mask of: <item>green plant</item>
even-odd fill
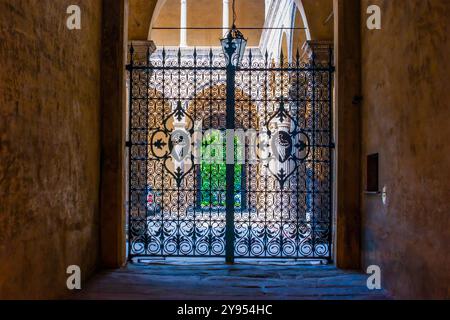
[[[213,131],[208,136],[204,137],[201,149],[202,156],[209,156],[217,160],[223,160],[218,163],[211,163],[208,161],[202,161],[201,168],[201,207],[220,206],[225,206],[226,182],[226,167],[225,158],[221,159],[216,159],[220,155],[216,154],[217,146],[222,147],[222,157],[225,157],[226,152],[223,133],[219,131]],[[235,166],[235,185],[234,183],[235,194],[239,193],[241,189],[241,180],[243,169],[243,167],[240,163]],[[238,152],[241,152],[240,144],[237,136],[234,140],[235,148],[235,158],[237,158]],[[235,206],[237,207],[241,206],[240,201],[236,201]],[[216,148],[210,148],[215,145]]]

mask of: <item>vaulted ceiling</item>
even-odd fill
[[[305,15],[307,20],[308,26],[311,36],[311,40],[332,40],[334,36],[333,13],[333,0],[294,0],[299,8],[303,7]]]
[[[311,36],[311,40],[333,40],[333,20],[331,15],[333,10],[333,0],[294,0],[299,8],[303,8]],[[161,12],[164,5],[167,0],[129,0],[129,40],[148,40],[149,32],[152,21],[155,21],[157,17]],[[202,12],[202,15],[206,14],[211,16],[211,19],[221,19],[221,12],[209,11],[211,12]]]

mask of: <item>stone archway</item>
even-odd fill
[[[226,123],[226,107],[225,103],[226,87],[224,83],[219,83],[211,87],[207,86],[200,88],[187,106],[187,112],[194,121],[201,123],[202,133],[209,133],[213,130],[220,131],[225,135]],[[235,126],[238,131],[242,131],[243,135],[238,135],[239,140],[235,141],[238,152],[245,154],[249,154],[249,148],[250,138],[245,136],[245,132],[248,130],[258,131],[262,124],[256,105],[252,103],[253,98],[237,88],[235,93],[237,101],[236,108]],[[238,181],[238,190],[240,190],[240,199],[239,204],[243,209],[248,207],[246,191],[246,186],[250,183],[245,166],[238,164],[237,167],[235,180]],[[198,164],[196,169],[198,174],[196,175],[197,185],[201,185],[202,177],[202,164]],[[201,202],[201,194],[197,194],[197,203]],[[224,180],[226,176],[222,176],[218,178]]]
[[[353,134],[355,124],[351,111],[345,108],[346,104],[351,106],[352,97],[358,92],[359,81],[349,79],[339,72],[339,68],[346,68],[341,62],[353,63],[351,68],[356,75],[359,64],[353,53],[359,52],[354,35],[347,30],[357,30],[359,25],[356,20],[343,21],[343,16],[346,12],[351,15],[358,11],[359,6],[356,0],[351,3],[344,4],[342,0],[334,0],[334,14],[335,26],[334,30],[336,35],[335,41],[336,47],[355,44],[355,50],[340,50],[336,54],[335,59],[338,70],[337,74],[336,99],[336,113],[340,119],[337,128],[339,138],[337,147],[342,151],[337,153],[339,160],[343,152],[342,147],[357,144],[355,140],[358,135]],[[358,175],[352,175],[348,176],[348,172],[357,167],[359,161],[354,157],[350,159],[343,159],[338,161],[339,165],[336,171],[338,184],[341,191],[337,193],[337,224],[338,236],[336,242],[336,262],[340,267],[349,268],[354,268],[359,265],[358,222],[354,217],[359,217],[358,206],[354,200],[354,196],[343,190],[358,190],[359,180]],[[157,0],[130,0],[130,17],[129,40],[147,40],[151,18]],[[120,217],[111,217],[111,213],[121,209],[121,205],[116,206],[117,210],[108,203],[105,208],[109,207],[109,210],[102,209],[107,222],[103,225],[110,225],[109,231],[105,232],[101,239],[109,239],[102,242],[103,251],[102,260],[107,265],[111,266],[118,265],[111,261],[120,261],[121,251],[118,247],[104,244],[122,244],[122,240],[117,240],[117,236],[125,236],[110,230],[120,230]],[[316,26],[330,20],[330,10],[326,9],[330,7],[331,0],[315,1],[315,7],[312,0],[303,0],[302,2],[311,35],[311,40],[330,40],[333,36],[333,31],[326,33],[316,32]],[[111,15],[105,14],[105,24],[108,25],[108,21],[118,27],[115,34],[120,38],[123,34],[121,24],[117,25],[117,12],[122,9],[111,7],[108,11],[115,13]],[[110,58],[110,52],[122,52],[121,48],[122,44],[120,43],[118,50],[111,49],[111,45],[106,44],[104,50]],[[139,10],[144,2],[148,4],[150,9],[145,14],[148,18],[141,14],[144,10]],[[114,130],[108,129],[107,134],[110,135],[121,126],[113,125]],[[108,63],[109,59],[104,62],[105,68],[116,68]],[[112,177],[113,180],[118,182],[113,185],[121,185],[120,180]],[[108,128],[110,121],[106,121],[104,128]],[[119,62],[126,59],[118,55]],[[114,152],[106,152],[115,158]],[[113,198],[112,194],[104,199]],[[123,7],[123,1],[117,5]],[[106,105],[115,105],[107,101]],[[345,248],[354,248],[347,252]],[[319,10],[314,14],[314,8]],[[116,98],[116,103],[122,100]],[[320,7],[324,8],[320,13]],[[347,125],[345,118],[349,121]]]

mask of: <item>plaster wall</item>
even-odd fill
[[[160,10],[160,12],[156,12],[157,16],[153,17],[153,23],[152,27],[167,28],[180,27],[181,11],[180,0],[165,0]],[[171,46],[179,46],[180,42],[180,30],[157,29],[159,30],[152,30],[151,33],[150,40],[153,40],[158,47]],[[130,6],[130,13],[132,13],[134,8]],[[133,29],[132,25],[129,26],[131,31]],[[191,4],[188,2],[188,6]],[[188,25],[190,22],[188,19]]]
[[[66,294],[66,267],[73,264],[81,266],[83,278],[89,276],[97,266],[98,252],[98,227],[100,144],[100,92],[101,0],[81,0],[77,1],[82,10],[82,31],[69,31],[66,27],[66,9],[71,3],[67,1],[41,0],[0,0],[0,60],[2,64],[0,75],[0,298],[54,298]]]
[[[222,16],[223,12],[223,5],[222,0],[200,0],[190,1],[188,0],[187,23],[189,27],[195,27],[204,28],[205,26],[210,27],[219,27],[223,26]],[[222,30],[204,30],[187,30],[187,44],[190,46],[219,46],[220,44],[219,39],[222,38]],[[229,12],[232,16],[231,10]]]
[[[302,7],[305,13],[308,24],[311,40],[333,40],[333,21],[330,16],[333,14],[333,0],[294,0],[298,8]]]
[[[383,204],[381,195],[362,195],[362,228],[363,266],[374,264],[381,266],[383,284],[397,298],[450,298],[450,255],[450,146],[448,142],[450,134],[450,92],[447,81],[450,70],[448,59],[450,52],[450,26],[448,18],[450,14],[450,2],[446,0],[362,0],[362,93],[363,97],[362,118],[362,173],[366,171],[366,155],[379,152],[380,162],[380,188],[387,186],[387,205]],[[382,30],[370,31],[366,28],[366,8],[373,3],[382,8]],[[364,189],[366,182],[363,177],[362,185]]]
[[[167,0],[127,0],[129,9],[128,22],[129,26],[127,31],[129,40],[142,40],[144,41],[148,39],[149,31],[149,27],[152,20],[153,15],[159,2],[161,6],[161,3]]]

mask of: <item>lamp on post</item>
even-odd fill
[[[226,262],[230,264],[234,263],[234,246],[235,230],[234,221],[235,199],[235,181],[234,148],[235,112],[235,84],[236,70],[242,61],[246,47],[247,41],[241,32],[237,29],[235,24],[236,20],[235,4],[235,0],[233,0],[233,24],[231,29],[227,34],[225,38],[221,39],[221,45],[223,49],[226,61],[226,127],[227,131],[226,138],[226,202],[226,233],[225,237],[226,241],[225,248]]]

